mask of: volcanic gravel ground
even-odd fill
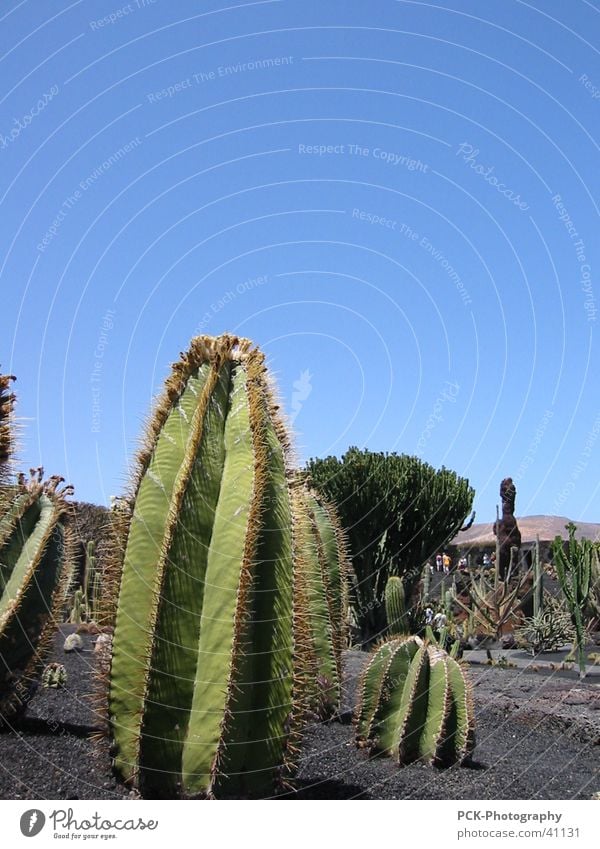
[[[566,680],[558,675],[539,675],[508,669],[477,667],[467,670],[474,685],[477,743],[471,768],[457,767],[444,770],[419,764],[398,768],[390,758],[369,759],[366,752],[355,748],[350,713],[355,703],[358,680],[367,659],[363,652],[345,652],[344,723],[332,722],[314,726],[305,734],[296,798],[421,799],[588,799],[600,789],[600,766],[598,760],[600,737],[600,689],[598,685]]]
[[[477,744],[472,766],[441,770],[419,764],[398,768],[390,758],[369,759],[365,750],[354,747],[351,714],[356,699],[357,683],[368,656],[360,652],[345,652],[345,677],[341,720],[312,725],[305,734],[296,791],[284,794],[284,798],[357,799],[585,799],[600,791],[600,770],[598,759],[600,736],[600,685],[555,674],[534,674],[512,669],[471,667],[468,672],[474,684]],[[68,678],[65,690],[37,689],[21,721],[0,731],[0,799],[115,799],[135,796],[113,777],[107,740],[90,740],[90,734],[102,728],[102,719],[89,704],[98,657],[92,650],[96,635],[83,634],[84,651],[66,655],[63,650],[64,636],[74,629],[65,625],[57,636],[53,659],[66,665]]]

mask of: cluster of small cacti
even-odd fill
[[[300,727],[319,701],[318,684],[323,684],[328,709],[338,705],[344,613],[344,555],[330,514],[291,477],[287,462],[288,440],[271,395],[262,354],[245,339],[197,337],[173,369],[148,427],[131,496],[114,505],[122,546],[106,571],[113,598],[105,604],[109,619],[112,604],[115,627],[109,681],[109,711],[119,773],[146,793],[189,796],[268,795],[290,774]]]
[[[525,619],[522,625],[515,630],[515,635],[518,645],[528,649],[534,656],[541,652],[554,652],[575,641],[575,630],[569,614],[562,599],[546,594],[542,608],[531,617]]]
[[[52,662],[44,668],[41,679],[43,687],[53,689],[59,689],[65,686],[67,679],[67,673],[65,667],[61,664],[54,662]]]
[[[61,619],[69,588],[71,556],[70,536],[63,523],[69,507],[65,497],[73,492],[71,487],[61,488],[62,478],[55,476],[45,481],[42,469],[31,470],[29,480],[21,473],[15,483],[6,483],[10,478],[8,467],[12,457],[14,439],[11,427],[14,396],[6,391],[12,378],[2,377],[0,381],[0,533],[0,720],[7,717],[22,706],[40,670],[44,655],[51,642],[56,625]]]
[[[360,698],[356,720],[358,745],[367,746],[373,753],[391,756],[400,764],[407,764],[417,760],[443,767],[464,762],[470,755],[474,747],[474,716],[470,686],[459,663],[436,645],[416,637],[390,639],[375,649],[361,681]]]

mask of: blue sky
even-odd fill
[[[0,363],[18,375],[19,411],[25,426],[21,460],[66,475],[80,499],[104,503],[125,484],[141,425],[171,363],[194,334],[233,331],[252,338],[265,350],[295,431],[298,458],[343,453],[350,444],[414,454],[467,476],[475,488],[479,521],[493,519],[500,479],[511,474],[517,483],[517,514],[547,513],[600,522],[598,350],[598,131],[600,112],[600,9],[585,0],[393,2],[274,0],[270,2],[44,2],[4,3],[0,15],[0,287]]]

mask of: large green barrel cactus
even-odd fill
[[[387,582],[385,592],[385,603],[388,628],[388,633],[392,636],[409,633],[409,625],[406,611],[404,586],[401,578],[392,575]]]
[[[116,507],[124,525],[123,556],[112,566],[119,574],[108,705],[119,773],[150,796],[266,796],[273,793],[292,759],[297,729],[305,711],[312,645],[307,618],[307,577],[294,555],[292,504],[287,465],[287,438],[271,395],[262,354],[247,341],[225,335],[216,339],[198,336],[174,366],[148,427],[134,488],[129,500],[130,518],[124,502]]]
[[[360,702],[357,713],[357,743],[370,747],[372,751],[394,757],[401,765],[418,760],[442,766],[460,763],[472,752],[474,745],[474,727],[473,708],[470,687],[461,666],[444,651],[434,644],[424,642],[418,637],[392,639],[383,643],[374,652],[361,681]]]
[[[293,488],[292,505],[294,520],[294,555],[302,570],[306,581],[306,596],[308,604],[308,623],[310,638],[314,690],[313,699],[316,703],[316,712],[324,718],[339,710],[341,701],[342,653],[347,641],[346,629],[347,609],[347,558],[343,536],[334,509],[305,488],[299,481]]]
[[[70,586],[72,555],[71,537],[63,521],[70,507],[64,497],[72,492],[71,487],[59,488],[63,478],[55,477],[43,481],[43,470],[34,470],[27,482],[22,474],[16,486],[6,488],[3,493],[3,505],[0,511],[0,719],[8,717],[26,702],[31,685],[39,672],[57,624],[61,621]]]

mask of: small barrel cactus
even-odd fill
[[[42,686],[46,688],[57,689],[64,687],[67,680],[67,673],[65,667],[61,664],[54,662],[47,665],[44,669],[42,675]]]
[[[418,637],[390,639],[376,648],[362,678],[360,690],[360,702],[357,713],[357,744],[370,747],[373,752],[393,757],[401,764],[407,764],[417,760],[443,767],[462,762],[471,754],[474,747],[474,715],[470,686],[459,663],[436,645],[425,642]]]
[[[406,610],[404,585],[400,577],[393,576],[388,579],[385,590],[385,604],[389,635],[394,636],[402,634],[407,634],[410,632]]]
[[[330,604],[315,584],[322,562],[312,575],[305,558],[297,556],[299,518],[294,517],[286,434],[271,393],[262,355],[249,341],[226,335],[218,338],[198,337],[174,366],[148,427],[131,496],[116,502],[113,512],[123,545],[106,569],[107,586],[114,586],[114,598],[102,599],[103,622],[114,623],[108,709],[116,753],[115,766],[122,776],[148,796],[270,796],[290,774],[300,730],[312,706],[313,685],[318,664],[309,606]],[[328,673],[337,682],[337,659],[332,651]],[[328,637],[340,640],[341,628],[336,623]]]

